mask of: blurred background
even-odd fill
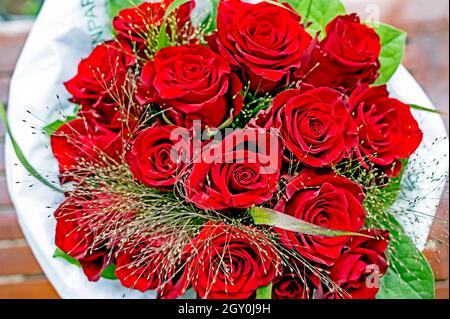
[[[37,15],[42,4],[44,0],[2,0],[0,4],[0,14],[7,20],[12,16],[16,15],[19,16],[33,16]]]
[[[408,44],[404,64],[425,90],[438,109],[448,114],[449,105],[449,0],[344,0],[349,12],[357,12],[364,18],[371,18],[375,14],[381,20],[409,32]],[[19,226],[7,191],[4,170],[4,129],[0,123],[0,298],[58,298],[57,294],[45,277],[27,245]],[[10,79],[24,43],[44,0],[0,0],[0,101],[7,104]],[[436,297],[448,299],[449,295],[448,270],[448,223],[436,222],[432,230],[426,253],[434,271],[436,280]],[[439,208],[438,217],[448,222],[448,186]],[[449,123],[448,115],[443,115],[448,133]]]

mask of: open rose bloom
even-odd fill
[[[427,159],[437,146],[436,155],[447,156],[449,150],[439,144],[439,130],[426,134],[426,124],[427,108],[407,104],[409,90],[399,99],[386,84],[401,63],[405,33],[383,24],[376,26],[345,10],[338,0],[328,7],[320,6],[321,1],[176,1],[166,0],[159,2],[124,2],[120,8],[111,8],[112,16],[103,23],[113,28],[113,37],[102,39],[90,33],[94,46],[72,61],[63,65],[59,90],[64,93],[58,102],[68,106],[43,116],[54,119],[43,127],[55,177],[43,167],[27,165],[31,175],[43,183],[39,192],[56,194],[47,205],[52,216],[51,237],[45,249],[55,251],[56,258],[42,263],[57,263],[67,273],[77,273],[65,279],[75,291],[84,283],[79,295],[66,291],[66,296],[95,296],[114,297],[183,298],[190,296],[205,299],[329,299],[434,298],[434,282],[431,270],[421,251],[435,203],[426,196],[439,198],[446,169],[439,158]],[[31,155],[26,139],[17,138],[16,150],[23,146],[25,155]],[[402,227],[417,220],[420,225],[406,230]],[[428,181],[427,193],[420,189]],[[81,37],[69,39],[76,45]],[[436,166],[436,175],[429,177]]]

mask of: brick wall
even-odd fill
[[[4,161],[4,138],[5,134],[3,126],[0,123],[0,299],[5,298],[58,298],[57,294],[42,272],[25,240],[18,224],[16,216],[7,192]],[[0,22],[0,99],[3,103],[7,103],[8,89],[9,83],[15,64],[30,28],[31,24],[27,22],[18,22],[14,24],[5,25]]]

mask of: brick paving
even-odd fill
[[[0,299],[9,298],[60,298],[50,283],[46,278],[26,242],[17,221],[16,215],[6,188],[6,183],[4,159],[4,140],[5,134],[4,127],[0,123]],[[10,80],[16,62],[27,36],[27,32],[11,32],[11,25],[4,29],[0,21],[0,101],[6,104],[7,100]],[[21,24],[18,29],[28,29]]]
[[[357,11],[364,15],[368,3],[379,5],[382,21],[392,24],[407,31],[409,35],[408,47],[404,63],[419,82],[439,109],[448,113],[449,105],[448,95],[449,89],[449,23],[448,8],[449,4],[447,0],[361,0],[344,0],[351,11]],[[6,187],[6,182],[4,174],[4,129],[0,123],[0,298],[58,298],[57,294],[43,274],[31,251],[28,247],[18,224]],[[448,270],[448,223],[434,225],[426,253],[436,277],[436,298],[449,298]],[[4,32],[0,21],[0,100],[6,104],[9,82],[18,56],[26,38],[28,32]],[[439,217],[448,221],[448,186],[439,208]],[[448,130],[449,120],[447,115],[444,119]]]

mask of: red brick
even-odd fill
[[[44,276],[40,276],[36,278],[29,278],[19,282],[15,282],[7,283],[0,284],[0,299],[59,299],[59,296],[50,283]]]
[[[17,275],[32,275],[41,274],[42,271],[37,261],[36,261],[30,248],[26,246],[22,246],[16,247],[13,247],[6,248],[0,248],[0,275],[6,276]]]
[[[6,240],[19,239],[23,238],[23,235],[17,220],[17,216],[12,212],[4,214],[2,213],[0,216],[0,240]]]
[[[435,299],[449,299],[449,281],[445,281],[443,282],[437,282],[436,284],[435,295]]]
[[[16,64],[18,58],[26,39],[27,34],[6,35],[0,31],[0,73],[7,73],[11,74]]]
[[[0,176],[0,206],[7,206],[12,204],[9,194],[7,189],[6,178],[5,176]]]
[[[444,281],[449,279],[448,265],[449,259],[448,244],[440,241],[432,240],[428,243],[428,247],[424,251],[425,256],[429,262],[434,274],[436,281]]]
[[[3,74],[3,76],[0,72],[0,102],[1,102],[6,105],[8,101],[9,87],[10,75],[8,74]]]

